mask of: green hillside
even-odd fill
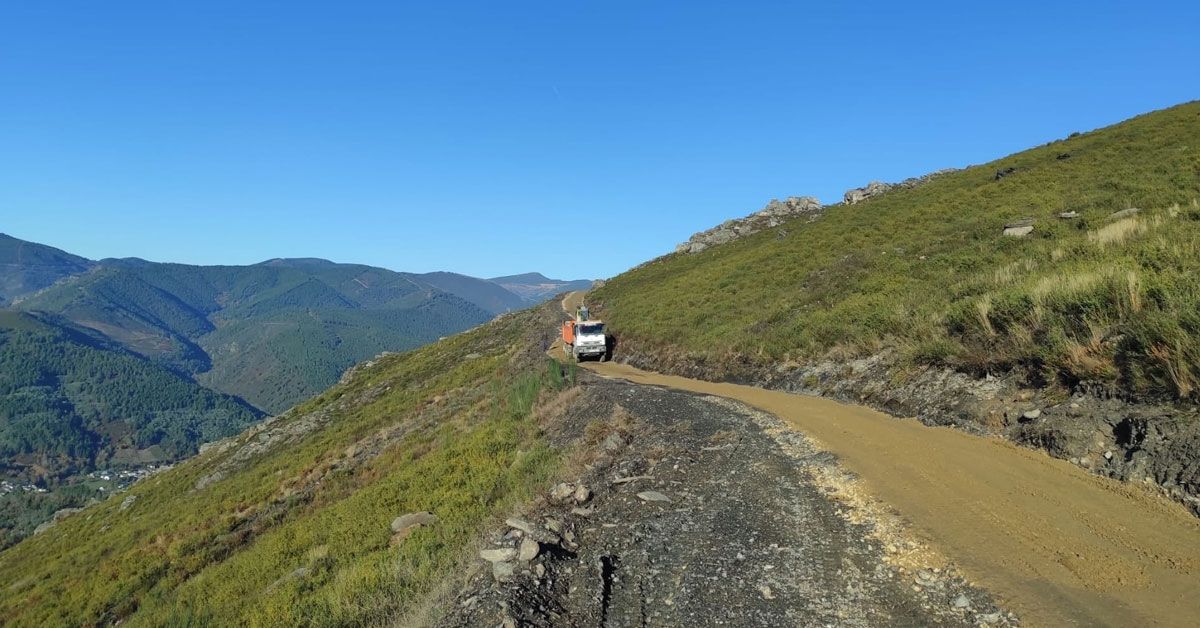
[[[237,399],[208,390],[174,372],[129,353],[91,332],[21,313],[0,311],[0,458],[8,468],[4,475],[26,483],[37,480],[52,488],[51,494],[21,495],[26,504],[19,504],[16,495],[0,495],[0,545],[29,531],[56,508],[82,505],[92,495],[80,494],[65,502],[58,493],[70,488],[59,480],[95,468],[112,468],[135,464],[171,462],[195,453],[199,444],[236,433],[261,417],[260,413]]]
[[[591,297],[625,347],[689,356],[691,361],[716,364],[802,362],[895,350],[903,362],[947,365],[974,373],[1022,370],[1034,381],[1071,386],[1086,382],[1139,394],[1198,399],[1200,363],[1200,103],[1189,103],[1089,133],[1078,134],[986,164],[935,178],[918,188],[895,190],[855,205],[833,205],[815,222],[797,220],[697,254],[670,254],[611,280]],[[1025,237],[1001,236],[1005,223],[1025,218],[1035,219],[1033,233]],[[1110,216],[1129,207],[1143,210],[1133,215]],[[1058,218],[1064,212],[1077,212],[1078,218]]]
[[[0,232],[0,306],[6,305],[13,300],[44,288],[65,277],[86,271],[93,265],[91,261],[52,247],[24,241]]]
[[[494,314],[498,314],[526,307],[531,304],[521,297],[496,283],[490,281],[448,272],[431,272],[412,276],[418,281],[429,284],[441,290],[463,298]]]
[[[23,310],[50,312],[99,331],[136,353],[192,375],[215,390],[238,395],[269,413],[278,413],[332,385],[347,367],[382,352],[407,350],[491,319],[491,312],[404,274],[377,268],[315,260],[274,260],[251,266],[196,266],[129,260],[103,260],[99,269],[64,282],[19,304]]]
[[[128,492],[61,521],[53,528],[0,554],[0,623],[8,625],[294,625],[391,623],[452,569],[487,520],[523,499],[555,469],[556,454],[546,443],[531,412],[536,404],[570,385],[573,376],[542,353],[559,315],[553,305],[504,317],[477,329],[359,369],[348,381],[270,421],[137,485]],[[390,521],[407,511],[435,512],[440,521],[405,537],[393,538]]]

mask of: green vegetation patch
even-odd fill
[[[814,223],[801,219],[694,255],[673,254],[634,269],[610,281],[591,297],[623,342],[686,351],[696,359],[725,360],[731,356],[764,363],[859,356],[891,348],[913,363],[945,365],[977,373],[1022,369],[1038,381],[1071,385],[1087,382],[1140,394],[1196,399],[1200,369],[1200,209],[1200,103],[1188,103],[936,178],[917,188],[896,190],[855,205],[833,205]],[[1003,237],[1004,225],[1025,218],[1034,218],[1034,232],[1026,237]],[[1143,210],[1130,216],[1111,216],[1130,207]]]
[[[402,355],[389,356],[279,418],[134,486],[130,491],[61,521],[57,526],[0,554],[0,622],[24,624],[96,624],[120,620],[130,625],[342,625],[393,620],[438,581],[448,576],[484,523],[528,497],[551,476],[557,460],[531,417],[536,401],[572,384],[571,372],[548,360],[523,334],[541,322],[535,310],[508,316],[481,328]],[[389,525],[400,514],[428,510],[440,519],[399,539]]]

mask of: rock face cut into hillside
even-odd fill
[[[743,218],[729,220],[714,228],[694,234],[688,241],[676,247],[676,253],[698,253],[710,247],[722,244],[777,226],[790,219],[802,216],[809,216],[810,220],[815,219],[819,216],[822,208],[820,201],[813,196],[790,197],[782,201],[773,199],[761,210]]]

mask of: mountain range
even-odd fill
[[[616,360],[688,377],[741,382],[850,400],[1052,451],[1072,463],[1021,454],[1036,474],[1001,465],[1011,448],[961,434],[888,456],[867,451],[850,470],[789,424],[735,403],[740,423],[720,423],[617,366],[612,377],[593,377],[544,353],[564,314],[556,303],[523,310],[415,350],[367,361],[320,394],[52,527],[0,553],[0,620],[17,625],[410,625],[473,609],[489,623],[557,625],[574,618],[639,618],[703,598],[778,606],[794,591],[847,591],[846,573],[871,573],[854,560],[879,555],[880,585],[933,600],[943,614],[915,623],[863,615],[863,625],[926,624],[1017,625],[982,609],[984,597],[930,595],[970,575],[906,534],[909,523],[885,501],[854,512],[860,469],[880,477],[900,468],[946,496],[911,509],[928,522],[957,507],[961,541],[945,547],[997,561],[984,575],[1048,587],[1047,603],[1077,614],[1097,600],[1171,597],[1184,620],[1157,624],[1193,625],[1194,564],[1193,521],[1157,535],[1124,516],[1123,503],[1175,522],[1183,511],[1111,479],[1132,479],[1198,501],[1196,406],[1200,384],[1200,103],[1187,103],[978,165],[783,217],[767,214],[745,233],[671,253],[611,279],[586,297],[620,339]],[[462,325],[518,303],[493,288],[444,274],[420,276],[312,260],[276,260],[249,267],[192,267],[107,259],[20,298],[10,326],[29,328],[61,316],[67,332],[204,380],[261,344],[293,347],[303,365],[329,360],[325,340],[376,330],[368,321],[408,319],[423,307],[457,312]],[[792,508],[803,531],[790,553],[817,556],[819,579],[787,581],[777,569],[779,522],[770,517],[743,557],[738,532],[779,503]],[[825,399],[812,418],[849,443],[879,417],[841,411]],[[1066,570],[1043,535],[1013,532],[1002,523],[1019,519],[1026,528],[1066,527],[1064,548],[1097,554]],[[1030,509],[1056,493],[1097,489],[1109,496],[1070,512]],[[554,290],[542,276],[515,276],[491,281],[527,301]],[[699,529],[719,538],[688,555],[678,541]],[[962,471],[971,451],[997,456],[986,473]],[[833,478],[809,499],[790,501],[807,477]],[[780,462],[745,453],[756,440],[772,443]],[[736,464],[749,460],[769,475],[743,483]],[[1043,554],[1048,566],[1035,579],[1021,552]],[[686,597],[671,570],[703,576]],[[753,576],[707,578],[717,563]],[[706,594],[725,580],[739,588],[729,598]],[[816,525],[826,517],[846,517],[843,532]],[[821,602],[822,614],[835,624],[842,609]],[[44,284],[52,274],[22,278],[21,285]],[[1129,573],[1137,586],[1107,586]],[[638,583],[664,587],[652,599]],[[969,516],[1000,532],[980,533]],[[1092,566],[1120,562],[1101,574]]]
[[[574,286],[580,282],[556,282],[534,274],[509,281],[522,295],[491,281],[448,272],[417,274],[311,258],[273,259],[247,266],[202,266],[152,262],[135,258],[91,260],[47,246],[0,234],[0,294],[8,309],[0,312],[0,460],[5,476],[23,482],[61,480],[98,467],[170,462],[195,453],[199,444],[232,434],[267,414],[277,414],[333,385],[350,366],[384,352],[406,351],[540,301],[551,285]]]

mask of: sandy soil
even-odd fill
[[[1200,626],[1200,522],[1179,505],[1137,487],[1094,476],[1066,462],[992,438],[977,437],[949,428],[937,428],[834,401],[732,384],[708,382],[642,371],[627,365],[589,362],[583,365],[599,375],[734,399],[775,415],[835,455],[879,499],[891,507],[923,537],[955,563],[971,579],[999,596],[1030,625],[1137,625]],[[570,312],[581,297],[577,292],[562,302]]]

